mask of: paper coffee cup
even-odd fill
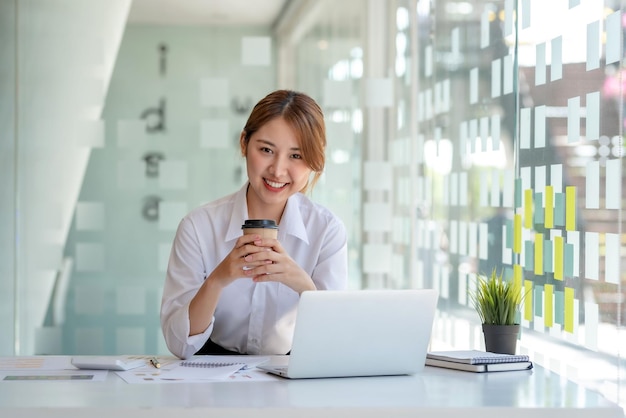
[[[257,234],[264,238],[271,238],[276,239],[278,232],[278,227],[274,220],[262,219],[250,219],[245,221],[243,226],[242,224],[242,229],[244,234]]]

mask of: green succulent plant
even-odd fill
[[[521,290],[521,285],[512,280],[504,280],[502,273],[498,274],[495,268],[490,276],[482,275],[477,275],[477,285],[475,290],[471,295],[471,299],[476,310],[483,324],[494,325],[512,325],[516,324],[517,313],[520,307],[523,297]]]

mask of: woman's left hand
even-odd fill
[[[256,263],[263,261],[266,263],[255,266],[251,265],[249,270],[244,271],[245,275],[252,278],[256,282],[268,282],[272,281],[279,282],[289,287],[299,294],[306,290],[316,290],[316,286],[311,278],[286,252],[278,240],[266,238],[254,241],[253,245],[267,249],[264,251],[259,251],[248,255],[243,259],[247,262]]]

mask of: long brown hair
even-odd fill
[[[322,110],[316,102],[306,94],[290,90],[277,90],[267,95],[255,105],[247,121],[242,134],[241,150],[244,157],[251,136],[265,124],[277,117],[282,117],[291,127],[295,131],[302,154],[303,160],[314,174],[313,179],[304,186],[301,192],[306,192],[309,187],[313,188],[323,171],[325,164],[325,157],[326,139],[324,118]]]

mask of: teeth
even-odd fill
[[[266,179],[267,180],[265,180],[267,184],[274,188],[281,188],[285,186],[287,184],[285,183],[279,183],[270,181]]]

